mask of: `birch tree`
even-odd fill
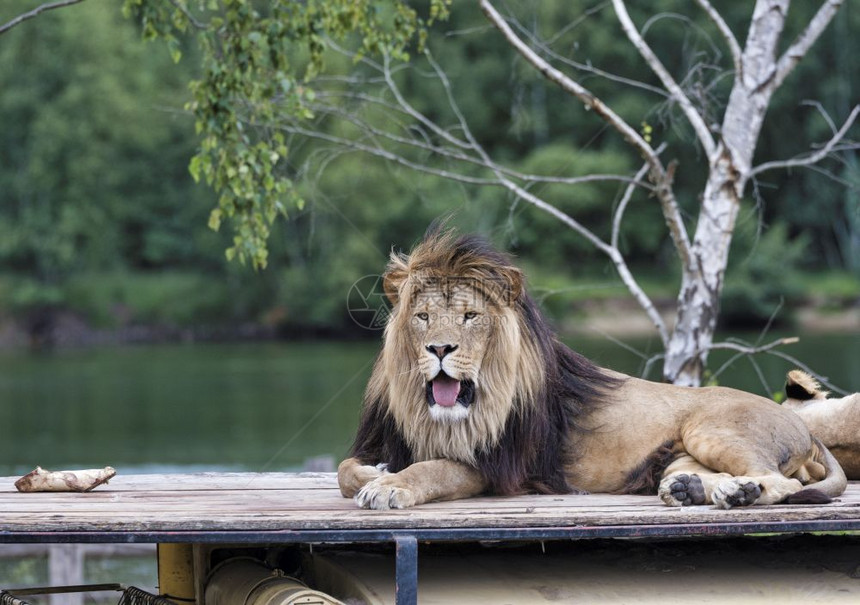
[[[266,131],[276,150],[261,142],[262,157],[277,158],[285,149],[286,141],[319,140],[339,149],[370,154],[402,166],[469,185],[496,187],[552,216],[609,258],[629,291],[653,323],[664,348],[663,379],[681,385],[700,385],[710,350],[742,346],[714,341],[729,250],[742,201],[759,175],[771,170],[809,166],[857,147],[847,138],[860,110],[857,106],[833,125],[830,139],[822,143],[810,142],[809,153],[754,164],[754,153],[773,97],[840,10],[841,0],[824,0],[794,40],[783,40],[790,0],[757,0],[751,7],[745,32],[735,32],[710,0],[697,0],[684,8],[710,22],[728,59],[718,79],[732,81],[723,103],[704,103],[685,73],[672,73],[648,43],[647,30],[653,19],[637,24],[624,0],[608,1],[627,43],[636,48],[643,68],[651,71],[660,86],[612,73],[603,67],[575,61],[490,0],[476,0],[493,35],[504,41],[510,52],[552,86],[569,95],[571,111],[587,111],[622,140],[641,167],[632,173],[577,176],[527,174],[513,168],[504,158],[494,157],[474,134],[445,69],[427,46],[418,47],[429,77],[435,80],[447,105],[444,111],[425,112],[410,101],[400,86],[407,42],[423,35],[427,24],[397,2],[393,14],[408,16],[382,44],[372,43],[374,30],[387,31],[375,12],[355,13],[351,26],[332,13],[314,24],[312,40],[329,53],[342,55],[361,69],[349,74],[327,74],[316,68],[301,82],[302,96],[275,90],[244,99],[230,119]],[[668,152],[667,142],[655,140],[585,85],[596,78],[655,96],[680,116],[694,135],[694,149],[684,159],[700,156],[707,172],[695,214],[683,213],[673,184],[679,165]],[[644,195],[659,205],[681,272],[674,319],[666,322],[633,273],[620,245],[626,210],[634,197]],[[606,217],[611,223],[610,236],[601,237],[575,216],[564,212],[535,193],[535,185],[549,183],[570,186],[573,197],[577,186],[599,180],[620,182],[624,192],[616,204],[606,200]],[[180,0],[170,0],[174,22],[189,24],[214,40],[226,40],[222,17],[214,26],[193,15]],[[197,162],[209,167],[208,179],[222,192],[237,188],[212,171],[213,151],[223,159],[224,148],[217,135],[207,138]],[[212,106],[221,99],[205,81],[197,84],[194,107],[199,123],[212,117]],[[359,31],[362,44],[348,47],[344,33]],[[138,10],[157,5],[160,0],[128,0]],[[242,216],[245,206],[228,203],[229,214]],[[444,16],[446,4],[438,2],[431,17]],[[220,44],[217,64],[231,51]],[[212,213],[217,224],[226,205]],[[253,192],[257,185],[253,179],[244,184]],[[275,160],[261,168],[268,176]],[[331,129],[332,120],[346,126]],[[240,0],[225,5],[245,5]]]

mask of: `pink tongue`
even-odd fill
[[[437,404],[442,406],[449,407],[455,405],[460,388],[460,382],[444,374],[439,374],[432,382],[433,395]]]

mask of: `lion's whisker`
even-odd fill
[[[415,366],[397,374],[397,376],[401,376],[413,373],[419,374],[423,373],[419,367]]]

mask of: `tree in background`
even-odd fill
[[[227,241],[203,229],[193,233],[187,225],[205,224],[212,193],[195,186],[187,171],[187,162],[194,149],[193,120],[181,114],[191,73],[173,65],[167,52],[155,52],[140,41],[139,27],[123,18],[116,3],[92,0],[72,6],[70,2],[47,4],[8,20],[8,12],[23,6],[4,6],[0,14],[0,81],[0,113],[4,126],[0,144],[0,316],[15,315],[36,346],[50,345],[58,314],[69,307],[93,312],[87,320],[98,326],[123,324],[134,308],[152,307],[141,287],[129,288],[128,272],[150,273],[167,268],[173,271],[212,271],[211,253],[219,264]]]
[[[427,25],[448,11],[446,3],[432,2],[424,19],[405,2],[310,1],[301,3],[277,0],[265,3],[231,0],[185,3],[180,0],[127,0],[126,8],[142,20],[147,37],[161,36],[177,49],[177,33],[195,29],[204,49],[204,76],[195,83],[192,105],[203,142],[191,165],[193,174],[204,177],[222,196],[209,221],[216,228],[225,216],[235,220],[237,235],[230,253],[264,266],[269,223],[290,204],[301,206],[287,170],[280,170],[289,140],[318,139],[345,150],[364,152],[419,171],[465,184],[499,187],[561,221],[610,259],[627,288],[652,320],[665,349],[663,378],[676,384],[699,385],[710,349],[737,345],[713,342],[731,243],[743,199],[762,174],[778,169],[808,166],[855,147],[845,139],[860,109],[854,106],[833,126],[826,141],[799,156],[758,161],[755,154],[766,115],[774,96],[836,15],[841,1],[827,0],[806,16],[793,40],[785,41],[789,0],[758,0],[749,15],[749,4],[735,5],[722,15],[708,0],[697,0],[696,14],[636,12],[632,17],[623,0],[612,0],[612,20],[605,3],[591,7],[554,4],[542,10],[568,12],[570,24],[558,31],[542,33],[539,26],[541,7],[512,5],[504,15],[488,0],[477,2],[486,19],[479,37],[493,40],[496,50],[518,56],[511,69],[524,70],[568,96],[567,112],[588,112],[592,121],[615,133],[606,145],[642,166],[613,173],[529,173],[476,135],[475,123],[495,119],[490,98],[477,114],[463,111],[460,103],[471,91],[453,84],[447,72],[463,65],[445,65],[443,45],[427,44]],[[674,324],[668,325],[632,273],[623,238],[624,216],[636,195],[652,197],[659,206],[677,258],[681,276]],[[541,195],[543,188],[576,187],[597,181],[623,183],[623,193],[612,208],[611,199],[602,200],[602,228],[592,227],[574,211]],[[635,65],[613,65],[615,72],[580,59],[579,39],[597,41],[601,35],[619,46],[622,34],[639,55]],[[667,20],[714,40],[707,52],[692,53],[682,45],[670,49],[650,32]],[[658,128],[644,120],[634,97],[657,96],[666,125]],[[674,185],[686,170],[700,180],[698,201],[680,203]],[[403,87],[433,85],[425,102]],[[468,69],[479,69],[485,48],[476,48]],[[533,129],[545,135],[561,125],[536,122]],[[402,62],[414,41],[421,61]],[[633,109],[604,100],[629,100]],[[619,96],[614,89],[631,89],[634,95]],[[340,70],[323,71],[328,59]],[[407,76],[410,67],[423,72]],[[659,42],[662,58],[652,47]]]

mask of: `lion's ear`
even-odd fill
[[[386,295],[392,305],[396,305],[399,299],[399,292],[408,275],[408,268],[407,259],[405,256],[392,252],[388,266],[383,276],[383,288]]]
[[[506,298],[509,305],[518,300],[524,289],[524,276],[522,271],[514,266],[510,265],[499,269],[507,288]]]

